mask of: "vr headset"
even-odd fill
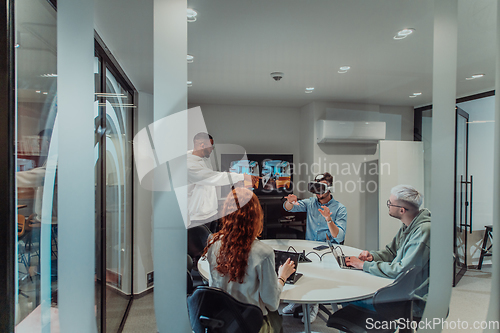
[[[324,178],[324,175],[320,174],[320,175],[316,176],[314,182],[309,182],[308,185],[308,191],[314,194],[320,194],[320,195],[328,192],[333,193],[334,189],[333,186],[330,186],[327,184],[319,182]]]

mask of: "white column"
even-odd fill
[[[187,234],[175,192],[171,191],[158,191],[153,193],[154,235],[154,277],[155,291],[154,295],[156,320],[159,332],[192,332],[187,315],[186,296],[187,249]],[[186,0],[154,0],[154,118],[155,122],[168,116],[187,109],[187,23],[186,12],[187,4]],[[187,121],[175,126],[171,133],[151,133],[153,141],[157,142],[154,136],[160,137],[165,135],[173,139],[160,141],[166,146],[155,147],[156,151],[160,149],[181,148],[185,153],[187,149]],[[187,173],[183,176],[187,179]]]
[[[497,11],[496,58],[496,74],[495,81],[496,85],[495,102],[495,129],[494,152],[494,176],[493,183],[494,189],[493,198],[493,202],[497,203],[500,198],[500,117],[500,2],[497,1]],[[495,321],[500,322],[500,248],[499,244],[500,224],[500,207],[498,204],[493,204],[493,235],[497,244],[493,245],[492,267],[493,271],[492,276],[490,300],[489,308],[487,316],[487,321]],[[483,332],[498,332],[491,328]]]
[[[139,294],[148,289],[147,284],[147,273],[154,271],[153,262],[153,213],[152,192],[140,185],[140,181],[136,172],[134,169],[134,273],[134,294]],[[140,130],[154,122],[153,115],[153,95],[145,92],[138,92],[138,111],[134,121],[135,136]]]
[[[454,195],[455,127],[456,75],[457,61],[457,23],[458,5],[457,0],[437,0],[435,2],[434,17],[433,72],[433,115],[432,138],[432,162],[431,173],[432,187],[430,199],[433,203],[431,237],[430,281],[428,301],[423,316],[432,322],[432,318],[445,318],[448,310],[451,293],[453,274],[453,261]],[[437,326],[433,329],[418,330],[422,332],[441,331],[441,327]]]
[[[94,152],[94,112],[93,108],[94,92],[94,0],[66,0],[58,2],[57,17],[57,47],[58,57],[57,61],[58,109],[58,143],[59,153],[58,176],[58,280],[59,316],[61,332],[97,332],[95,306],[94,282],[95,272],[95,203]]]

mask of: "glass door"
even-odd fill
[[[455,172],[455,197],[454,248],[454,272],[453,287],[457,284],[465,273],[467,269],[467,233],[472,231],[472,219],[471,215],[472,209],[472,175],[469,180],[468,167],[468,123],[469,117],[468,113],[457,107],[456,119]]]
[[[133,96],[120,85],[110,70],[106,68],[106,85],[105,120],[106,125],[105,136],[105,175],[106,201],[106,248],[105,252],[106,272],[106,322],[107,332],[117,332],[124,316],[131,294],[131,288],[132,212],[132,117]]]
[[[133,179],[132,167],[133,111],[135,110],[133,89],[129,87],[103,48],[96,42],[95,75],[95,107],[96,195],[96,306],[98,321],[98,328],[100,332],[118,332],[122,330],[126,313],[132,299],[132,255],[133,251],[132,236],[132,199]]]

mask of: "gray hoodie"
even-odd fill
[[[401,273],[405,271],[412,266],[416,266],[421,269],[416,281],[416,286],[415,295],[421,299],[421,302],[417,302],[415,309],[415,315],[421,315],[427,299],[429,279],[429,271],[430,249],[431,215],[430,211],[426,209],[422,209],[408,227],[403,224],[394,238],[383,250],[370,252],[373,256],[373,261],[369,262],[364,262],[363,271],[379,276],[395,279]]]

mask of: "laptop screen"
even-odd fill
[[[293,263],[294,261],[296,271],[289,276],[287,280],[288,281],[293,281],[295,277],[296,272],[298,268],[299,257],[299,253],[283,251],[278,250],[274,250],[275,256],[275,270],[277,275],[278,275],[278,271],[280,266],[284,264],[289,257]]]
[[[326,240],[331,251],[333,255],[337,261],[340,267],[342,267],[341,259],[339,255],[335,249],[331,240],[329,238],[327,233],[326,236]]]

